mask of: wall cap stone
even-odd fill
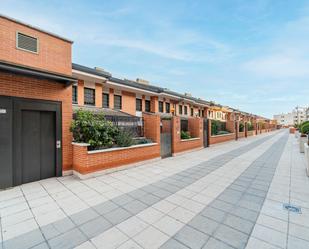
[[[111,148],[98,150],[88,151],[88,154],[91,154],[102,153],[116,151],[122,150],[126,150],[130,149],[146,147],[158,145],[158,143],[147,143],[149,144],[145,144],[135,145],[127,147],[123,147]]]

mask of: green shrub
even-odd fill
[[[105,119],[103,114],[93,114],[92,112],[83,110],[78,110],[76,114],[76,118],[72,122],[70,129],[73,135],[74,142],[85,143],[89,143],[91,147],[95,149],[98,148],[111,147],[114,143],[114,138],[118,133],[119,131],[117,127],[113,126],[113,124]]]
[[[147,138],[139,138],[134,140],[135,144],[145,144],[152,143],[152,140]]]
[[[131,133],[128,132],[124,130],[119,130],[118,134],[115,137],[115,143],[120,147],[128,147],[134,144],[134,141],[132,136]]]
[[[250,121],[249,123],[248,121],[247,126],[248,131],[250,131],[254,130],[254,126]]]
[[[243,132],[244,130],[244,124],[243,123],[239,123],[239,132]]]
[[[226,131],[220,131],[216,134],[219,135],[231,134],[229,133],[231,132]]]
[[[191,137],[189,133],[190,132],[182,131],[181,132],[181,139],[190,139]]]
[[[304,123],[301,127],[301,133],[304,134],[309,134],[309,121],[308,123]]]

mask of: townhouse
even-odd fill
[[[236,139],[247,136],[247,128],[239,131],[240,123],[247,124],[250,120],[254,125],[255,134],[270,131],[271,125],[269,120],[194,97],[190,93],[181,94],[162,87],[155,86],[142,79],[131,80],[118,78],[100,67],[92,68],[72,63],[72,41],[49,32],[5,16],[0,16],[0,165],[0,189],[51,177],[60,176],[73,173],[81,177],[97,172],[112,170],[116,167],[120,168],[146,160],[150,160],[173,155],[194,149],[200,149],[215,143]],[[96,113],[103,113],[108,120],[123,128],[130,128],[136,137],[144,137],[150,139],[151,143],[122,148],[113,148],[97,151],[90,151],[87,144],[72,143],[72,135],[69,130],[75,111],[83,109]],[[210,133],[215,123],[220,123],[219,128],[223,126],[227,133],[220,135]]]

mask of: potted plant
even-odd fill
[[[301,134],[299,139],[300,151],[302,153],[306,152],[305,151],[305,143],[308,144],[309,125],[309,121],[307,121],[303,123],[300,126],[300,130]]]

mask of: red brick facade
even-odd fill
[[[0,95],[11,96],[35,99],[45,100],[49,100],[62,102],[62,144],[63,166],[63,170],[68,170],[72,168],[72,148],[71,144],[72,140],[72,136],[69,130],[71,124],[72,118],[72,87],[67,87],[60,83],[47,80],[33,78],[31,77],[21,76],[9,73],[0,72]]]
[[[7,19],[3,17],[0,17],[0,60],[6,61],[17,64],[22,65],[58,73],[68,75],[72,75],[71,48],[71,42],[66,41],[29,27]],[[33,53],[21,50],[16,48],[16,33],[17,31],[33,37],[38,38],[39,45],[39,49],[38,53]]]

